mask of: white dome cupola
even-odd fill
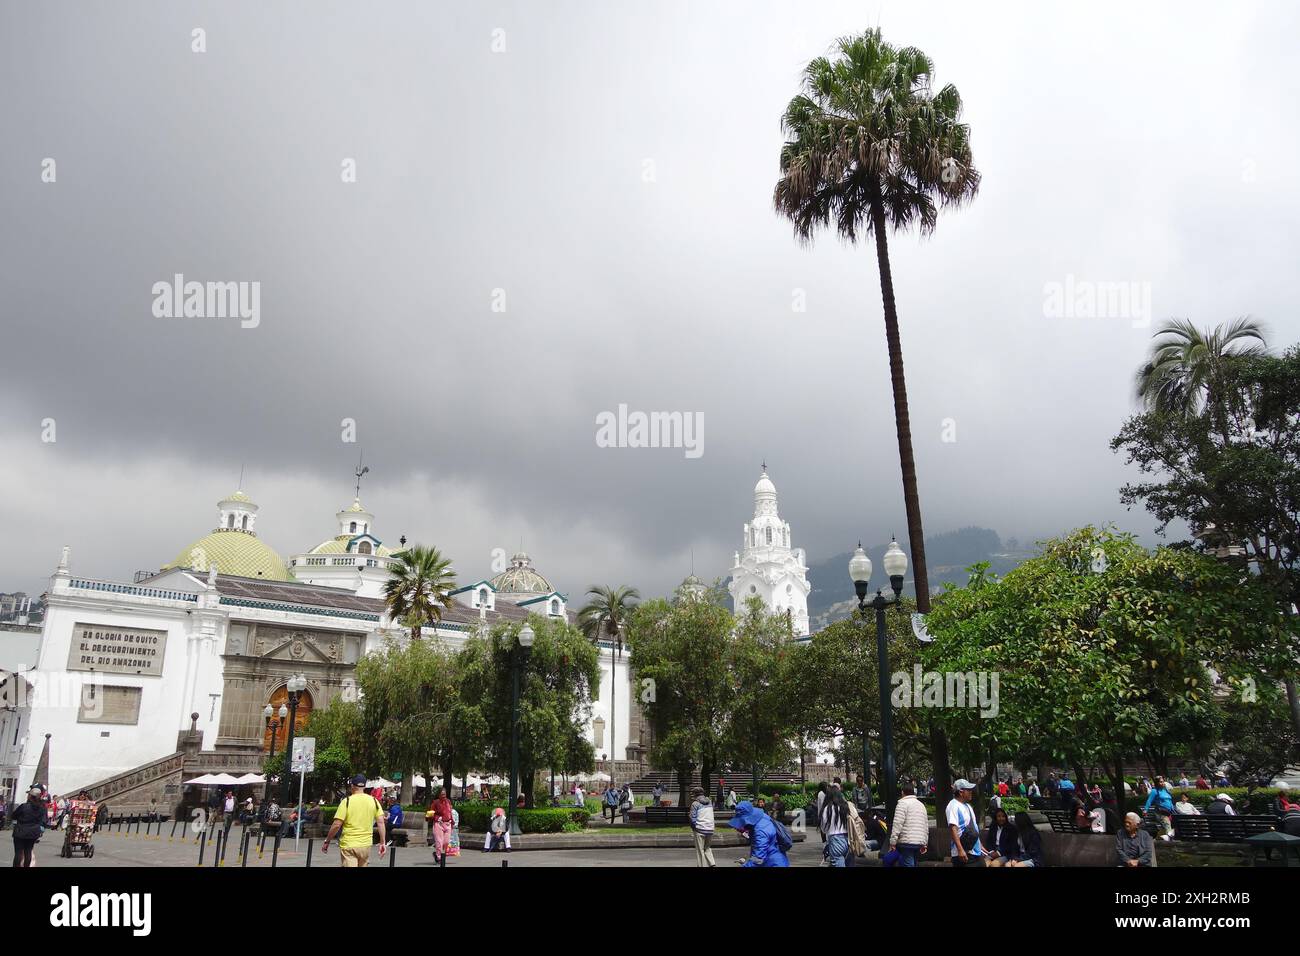
[[[729,586],[735,612],[741,614],[748,599],[759,597],[770,611],[789,615],[794,636],[806,636],[809,632],[807,596],[812,588],[806,577],[807,568],[803,549],[792,548],[790,524],[782,520],[779,513],[777,491],[764,466],[754,489],[754,507],[752,520],[744,524],[742,548],[736,555]]]
[[[218,530],[234,530],[254,533],[254,526],[259,507],[241,489],[225,497],[218,502],[219,517]]]
[[[354,498],[353,503],[347,508],[336,513],[336,517],[339,523],[339,536],[352,536],[372,533],[374,516],[363,507],[358,498]]]

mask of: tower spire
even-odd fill
[[[363,456],[363,450],[359,450],[359,454],[358,465],[355,474],[357,480],[356,485],[355,497],[359,501],[359,491],[362,478],[370,471],[369,466],[362,466]]]

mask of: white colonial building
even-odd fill
[[[778,510],[777,493],[765,467],[754,489],[754,510],[752,520],[743,526],[743,548],[736,552],[729,587],[735,613],[741,613],[745,601],[757,596],[771,611],[789,615],[795,638],[809,636],[807,599],[811,586],[806,577],[807,569],[804,549],[792,547],[790,524],[782,520]]]
[[[188,546],[157,573],[126,581],[96,580],[75,576],[66,547],[50,582],[36,668],[0,686],[8,705],[0,715],[0,775],[11,797],[35,780],[42,751],[49,741],[48,787],[59,794],[90,788],[92,797],[121,808],[146,805],[151,797],[168,807],[179,799],[181,780],[201,773],[258,771],[272,740],[263,712],[286,701],[288,678],[303,674],[307,687],[300,698],[295,726],[300,732],[312,710],[356,693],[354,674],[358,660],[391,640],[407,641],[408,631],[390,619],[381,592],[397,552],[377,538],[374,517],[357,500],[335,516],[337,534],[285,561],[257,534],[258,506],[241,490],[218,502],[218,526]],[[455,649],[473,633],[502,621],[523,621],[529,614],[572,619],[566,600],[521,551],[498,575],[455,590],[453,605],[433,631]],[[640,747],[633,726],[628,655],[601,646],[601,680],[588,729],[598,754],[620,759]],[[277,752],[285,745],[287,726],[275,732]],[[609,738],[615,727],[617,753],[610,754]]]

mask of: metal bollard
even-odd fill
[[[225,835],[220,831],[218,831],[215,838],[214,849],[214,860],[213,864],[214,868],[220,867],[223,863],[224,847],[224,842],[223,838]]]
[[[173,842],[176,828],[179,823],[179,816],[173,822],[173,826],[171,832],[169,836],[169,843]]]
[[[200,845],[200,850],[198,862],[197,866],[202,867],[204,855],[206,848],[206,831],[204,831]]]
[[[307,844],[306,865],[307,868],[311,868],[314,839],[309,839]]]
[[[503,859],[500,867],[504,869],[509,867],[509,859]]]
[[[392,868],[395,866],[396,851],[396,847],[389,847],[389,867]]]
[[[273,849],[272,861],[271,865],[274,869],[277,865],[278,852],[281,840],[278,832],[276,833]]]

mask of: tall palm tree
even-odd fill
[[[588,592],[588,602],[578,613],[577,622],[581,631],[590,641],[597,642],[602,635],[608,636],[614,646],[614,666],[611,672],[610,751],[611,768],[615,757],[617,670],[622,648],[622,628],[640,598],[637,589],[625,586],[614,588],[594,585]]]
[[[1198,329],[1187,319],[1168,320],[1154,334],[1149,357],[1138,369],[1135,376],[1135,397],[1149,411],[1182,416],[1195,417],[1208,409],[1220,429],[1225,423],[1226,409],[1218,409],[1217,392],[1227,358],[1238,356],[1260,356],[1268,352],[1263,326],[1245,316],[1213,328]]]
[[[391,576],[384,588],[385,598],[391,617],[409,625],[413,641],[421,639],[422,625],[441,622],[443,610],[452,607],[451,591],[455,588],[455,574],[448,559],[435,547],[412,546],[397,555],[389,569]]]
[[[932,90],[933,63],[920,49],[894,47],[875,29],[835,41],[831,56],[814,58],[804,70],[803,91],[791,100],[780,122],[787,138],[780,155],[780,176],[772,197],[777,212],[791,220],[797,239],[808,244],[819,229],[833,224],[840,237],[854,244],[863,232],[874,237],[883,304],[907,522],[919,612],[929,612],[929,588],[900,337],[888,247],[888,231],[916,227],[921,236],[934,232],[939,208],[964,204],[976,195],[981,177],[973,164],[968,126],[959,121],[963,103],[954,85]]]

